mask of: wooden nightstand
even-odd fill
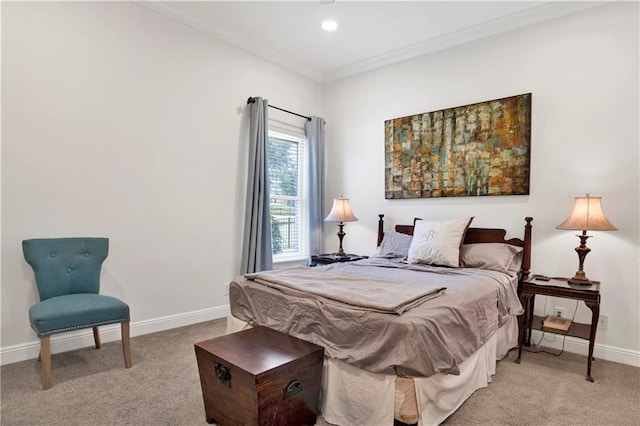
[[[553,278],[548,281],[536,280],[535,275],[522,281],[520,299],[525,311],[520,320],[520,327],[517,363],[520,363],[523,344],[525,340],[525,331],[530,338],[531,329],[543,330],[543,322],[545,318],[533,315],[535,296],[541,295],[580,300],[592,311],[591,325],[573,322],[566,332],[558,330],[553,331],[548,328],[544,328],[545,332],[570,336],[589,340],[589,347],[587,373],[587,380],[593,382],[591,370],[596,333],[599,316],[600,302],[600,282],[593,281],[591,285],[579,285],[569,284],[565,278]]]
[[[311,255],[311,261],[310,266],[323,265],[331,264],[335,263],[350,262],[360,260],[368,258],[368,256],[364,256],[353,254],[338,255],[336,254],[320,254],[318,255]]]

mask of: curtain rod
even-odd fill
[[[267,105],[271,108],[272,108],[291,114],[299,117],[304,118],[308,121],[311,121],[311,118],[288,110],[271,105]],[[253,97],[249,97],[247,101],[248,105],[255,102],[255,98]]]

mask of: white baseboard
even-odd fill
[[[161,331],[225,317],[230,313],[229,305],[221,306],[148,320],[132,322],[130,327],[132,337]],[[60,334],[51,337],[51,347],[52,353],[58,353],[90,346],[94,343],[91,329],[85,329],[77,332]],[[596,343],[594,350],[594,357],[633,366],[640,367],[640,352]],[[26,343],[0,348],[0,366],[26,360],[37,358],[40,348],[39,340]],[[588,351],[588,341],[567,336],[563,346],[566,351],[587,356]],[[101,342],[120,341],[120,328],[119,324],[100,327]],[[541,345],[558,350],[562,349],[562,336],[547,334]],[[540,340],[542,333],[536,329],[532,331],[532,339],[535,343]],[[555,339],[550,341],[549,336],[555,336]]]
[[[211,320],[226,317],[230,312],[229,305],[215,307],[148,320],[137,321],[130,324],[130,333],[131,337],[157,332]],[[51,336],[51,353],[58,353],[94,345],[93,334],[91,328],[78,331]],[[36,340],[27,343],[0,348],[0,366],[39,357],[40,341]],[[100,328],[100,337],[102,343],[121,340],[120,324],[111,324]]]
[[[594,357],[597,359],[602,359],[633,366],[640,367],[640,351],[625,349],[596,343],[594,350]],[[564,350],[568,352],[579,354],[587,356],[589,344],[588,340],[581,339],[567,336],[564,342]],[[544,340],[538,345],[559,350],[563,349],[563,336],[547,333],[545,333]],[[542,337],[542,332],[538,330],[532,330],[532,342],[538,343]]]

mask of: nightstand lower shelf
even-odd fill
[[[542,325],[545,318],[537,315],[534,315],[532,319],[531,326],[532,329],[539,330],[560,335],[564,335],[589,340],[591,331],[591,325],[582,323],[572,322],[569,330],[565,332],[561,330],[546,328]]]

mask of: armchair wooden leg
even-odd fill
[[[132,367],[131,355],[130,350],[130,326],[129,328],[130,323],[128,321],[121,323],[121,336],[126,369]]]
[[[96,349],[100,349],[101,345],[98,327],[93,327],[93,334],[94,338],[95,346]]]
[[[41,350],[40,352],[42,364],[42,386],[43,390],[48,390],[51,386],[51,361],[50,340],[50,336],[46,336],[41,338]]]

